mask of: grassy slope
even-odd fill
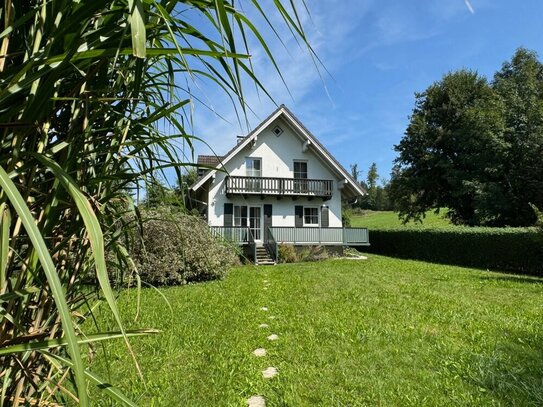
[[[171,303],[172,313],[155,290],[143,290],[140,320],[131,327],[155,327],[164,330],[159,336],[133,339],[132,343],[147,380],[147,389],[138,380],[121,342],[108,345],[107,365],[114,374],[110,379],[139,400],[140,405],[242,406],[252,394],[265,394],[268,406],[451,405],[543,405],[543,334],[541,329],[543,281],[413,261],[398,260],[372,255],[368,261],[341,260],[257,268],[250,266],[238,268],[224,281],[161,290]],[[135,314],[135,295],[125,293],[120,301],[124,314]],[[268,366],[277,366],[280,375],[270,380],[261,379],[260,371]],[[265,358],[256,358],[251,353],[256,347],[265,347],[269,353]],[[104,355],[100,354],[94,368],[105,374]],[[265,339],[269,333],[277,333],[281,339],[272,343]],[[270,290],[263,291],[264,279],[271,281]],[[263,321],[270,325],[269,329],[257,328]],[[260,311],[260,306],[269,306],[269,312]]]
[[[398,218],[397,213],[389,211],[370,211],[362,215],[353,215],[351,219],[351,227],[366,227],[370,229],[388,229],[400,227],[433,228],[450,227],[451,225],[449,221],[444,216],[445,212],[443,211],[436,215],[433,211],[428,211],[422,223],[410,222],[404,226]]]

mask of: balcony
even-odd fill
[[[285,196],[289,196],[294,198],[299,197],[320,198],[327,200],[331,198],[333,193],[333,180],[303,179],[268,177],[234,176],[226,176],[226,196],[237,195],[249,196],[247,195],[275,196],[278,198]]]

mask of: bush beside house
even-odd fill
[[[135,237],[131,254],[141,279],[149,284],[158,285],[175,285],[223,278],[231,266],[239,262],[235,248],[231,247],[211,234],[207,225],[202,219],[191,215],[187,215],[168,208],[157,208],[150,210],[144,211],[142,215],[143,220],[141,228]]]

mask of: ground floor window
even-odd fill
[[[235,205],[234,208],[234,221],[233,225],[238,227],[247,225],[246,221],[247,217],[247,208],[248,207],[244,206]]]
[[[314,207],[304,207],[304,225],[311,225],[318,226],[319,222],[319,213],[318,208]]]

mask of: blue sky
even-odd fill
[[[468,67],[490,78],[520,45],[543,55],[542,29],[543,1],[468,0],[307,0],[312,17],[302,16],[310,41],[330,75],[316,69],[306,51],[285,32],[286,49],[268,33],[270,44],[283,73],[292,97],[288,93],[272,66],[259,49],[253,47],[253,63],[257,74],[278,103],[287,105],[347,169],[354,162],[365,172],[372,162],[376,162],[381,176],[387,179],[396,154],[393,149],[403,135],[414,104],[414,93],[425,89],[447,72]],[[204,138],[217,154],[224,154],[235,142],[236,135],[245,134],[276,108],[273,103],[247,85],[247,99],[255,113],[249,115],[249,129],[239,127],[232,104],[218,90],[204,85],[205,100],[224,120],[197,104],[194,111],[194,132]],[[202,144],[196,144],[195,154],[210,153],[210,149]],[[270,13],[272,21],[281,27],[277,17]]]

